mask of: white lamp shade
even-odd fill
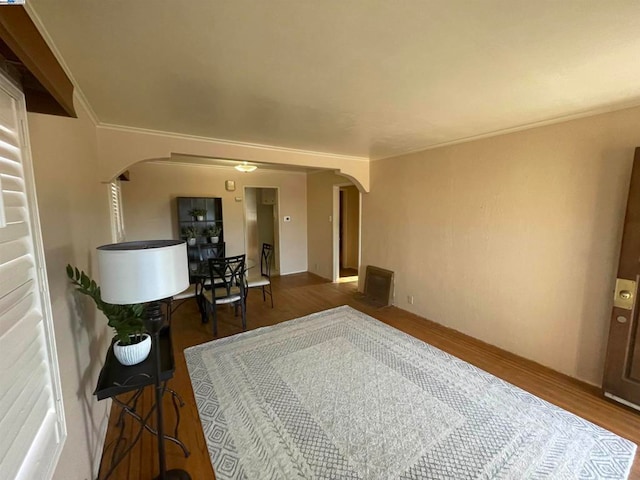
[[[129,304],[142,303],[159,300],[169,297],[181,292],[189,287],[189,277],[186,245],[184,241],[172,240],[153,240],[147,241],[128,242],[106,245],[97,248],[101,295],[103,301],[113,304]]]

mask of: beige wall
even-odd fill
[[[327,279],[333,279],[333,222],[328,219],[334,216],[333,207],[334,197],[333,185],[342,185],[351,183],[349,179],[331,172],[317,172],[307,175],[308,203],[307,207],[308,215],[308,271]]]
[[[307,270],[307,219],[306,200],[307,194],[306,175],[302,173],[261,169],[249,174],[240,173],[231,168],[189,165],[179,165],[172,163],[148,162],[136,164],[129,169],[131,181],[122,183],[125,228],[127,240],[158,238],[178,238],[175,198],[181,196],[221,197],[223,206],[224,234],[228,255],[244,253],[244,201],[236,202],[235,197],[243,198],[244,186],[279,188],[280,274],[288,274]],[[225,191],[225,180],[236,180],[236,190],[232,192]],[[291,222],[282,222],[285,215],[291,216]]]
[[[601,384],[609,318],[629,178],[634,148],[640,144],[640,107],[464,144],[373,162],[371,170],[372,191],[363,197],[362,265],[371,264],[396,271],[395,305],[588,382]],[[414,295],[415,305],[408,304],[406,295]]]
[[[95,128],[82,107],[76,102],[79,120],[30,113],[28,119],[38,201],[52,305],[68,435],[64,449],[56,470],[55,478],[67,480],[94,478],[97,472],[94,468],[101,456],[110,401],[98,402],[92,394],[112,335],[107,326],[107,321],[86,298],[75,299],[66,277],[65,266],[70,263],[96,276],[94,247],[110,241],[107,187],[99,183],[98,176]]]

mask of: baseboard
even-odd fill
[[[307,273],[307,270],[299,270],[301,271],[296,271],[286,272],[280,273],[280,276],[295,275],[293,274]],[[310,271],[309,273],[311,273]]]
[[[610,393],[605,391],[604,396],[610,399],[622,404],[635,410],[640,411],[640,406],[628,401]]]
[[[481,348],[487,352],[501,357],[505,360],[515,361],[522,365],[529,365],[529,368],[539,371],[544,371],[551,375],[563,377],[565,379],[596,395],[602,396],[601,386],[577,377],[558,371],[551,367],[538,362],[484,341],[463,332],[444,325],[436,321],[428,319],[416,313],[397,306],[392,303],[393,307],[417,318],[450,335],[452,334],[460,340],[467,342]]]

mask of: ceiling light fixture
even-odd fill
[[[254,165],[248,165],[247,162],[242,162],[244,163],[235,166],[235,169],[241,172],[248,173],[255,171],[258,167]]]

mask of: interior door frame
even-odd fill
[[[246,188],[261,189],[276,189],[276,202],[273,209],[274,223],[274,270],[273,275],[279,275],[282,270],[281,267],[282,257],[280,253],[280,245],[281,241],[280,234],[282,226],[280,216],[280,189],[278,186],[252,185],[243,185],[243,195],[242,199],[243,203],[243,226],[244,248],[245,254],[247,251],[248,239],[247,214],[246,193]]]
[[[353,186],[357,188],[354,183],[348,182],[343,183],[334,184],[332,194],[333,199],[332,212],[332,280],[334,283],[339,281],[340,245],[340,234],[339,229],[341,213],[340,208],[340,188],[349,187]],[[361,263],[362,221],[362,192],[358,189],[359,206],[358,211],[358,271]]]

